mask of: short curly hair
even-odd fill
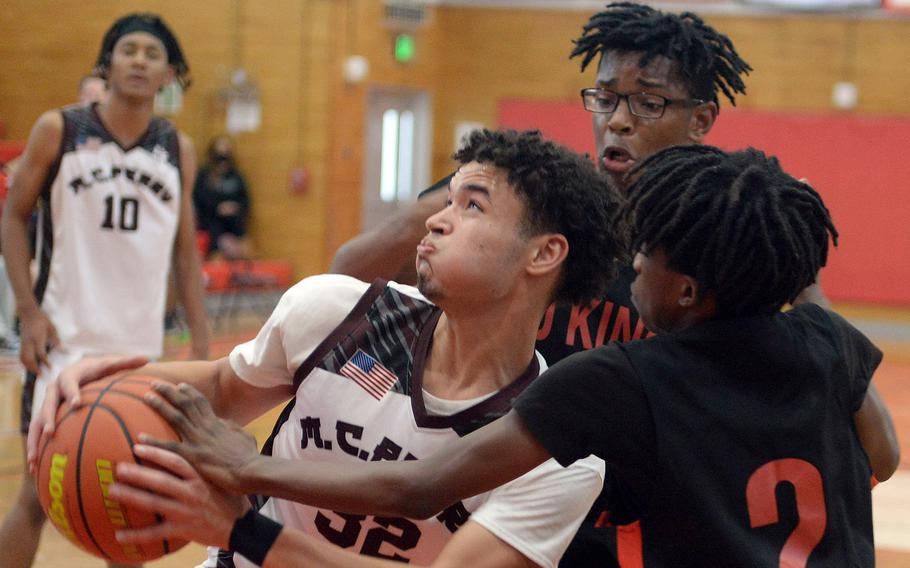
[[[473,162],[492,164],[507,171],[507,179],[525,206],[524,233],[531,236],[549,232],[563,234],[569,243],[568,255],[563,265],[560,281],[553,293],[554,301],[584,304],[601,297],[616,274],[618,263],[628,261],[626,254],[626,234],[619,222],[622,199],[603,174],[599,173],[591,160],[563,146],[543,139],[540,131],[490,130],[485,129],[472,132],[463,146],[452,157],[461,164]]]
[[[837,244],[838,233],[819,194],[807,184],[793,178],[782,170],[778,160],[754,149],[728,153],[710,146],[688,145],[671,147],[654,154],[633,169],[626,214],[632,231],[631,248],[635,251],[661,249],[666,253],[668,269],[694,277],[698,281],[701,297],[710,292],[716,297],[717,318],[750,316],[775,312],[815,281],[818,270],[826,264],[829,240]]]

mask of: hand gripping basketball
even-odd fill
[[[235,523],[250,507],[249,502],[245,497],[229,495],[202,479],[189,463],[179,456],[166,450],[146,445],[139,444],[133,447],[135,452],[146,464],[152,464],[159,467],[122,463],[117,469],[118,483],[111,487],[110,495],[113,499],[132,508],[160,515],[162,519],[160,523],[147,527],[132,529],[122,529],[116,533],[120,543],[153,544],[163,539],[184,538],[203,544],[224,548],[228,547],[230,534]]]
[[[67,401],[70,407],[77,408],[81,405],[80,386],[124,370],[135,369],[144,365],[148,362],[147,358],[138,356],[136,357],[117,357],[87,358],[65,369],[56,380],[48,384],[43,405],[36,417],[30,424],[27,439],[27,461],[30,473],[35,476],[39,447],[44,447],[50,437],[55,433],[58,408],[63,400]]]
[[[152,543],[136,544],[119,542],[114,534],[119,530],[143,528],[157,524],[160,519],[154,514],[124,506],[110,498],[110,488],[117,480],[117,464],[141,464],[143,460],[132,451],[140,432],[146,432],[159,439],[175,441],[178,437],[161,416],[146,404],[143,397],[150,389],[153,378],[134,374],[128,374],[90,383],[81,389],[80,398],[83,403],[78,408],[66,403],[58,409],[56,435],[48,439],[41,448],[37,464],[36,482],[39,499],[52,524],[70,540],[88,552],[110,561],[128,563],[145,562],[173,551],[184,545],[185,541],[158,540]]]
[[[215,415],[210,403],[198,390],[187,384],[174,385],[156,381],[153,386],[154,394],[146,395],[146,402],[161,414],[180,436],[182,441],[156,439],[152,437],[142,438],[142,442],[172,451],[180,455],[196,469],[200,475],[221,489],[235,495],[242,495],[246,493],[243,483],[244,475],[261,457],[257,449],[255,438],[232,421],[222,419]]]

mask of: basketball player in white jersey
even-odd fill
[[[166,277],[173,263],[192,334],[194,356],[207,357],[208,341],[190,193],[196,170],[192,141],[163,119],[152,116],[155,93],[174,79],[188,87],[188,68],[176,38],[160,18],[151,14],[130,14],[113,23],[102,42],[95,72],[108,82],[108,101],[88,106],[75,105],[43,114],[34,126],[2,216],[2,241],[22,329],[20,358],[27,371],[23,394],[22,427],[25,434],[34,409],[39,409],[47,384],[56,380],[60,370],[88,355],[119,354],[158,358],[162,351]],[[26,475],[17,502],[0,529],[0,566],[31,566],[44,520],[32,480]],[[36,281],[31,281],[27,222],[37,207],[39,220],[36,254],[39,267]]]
[[[426,220],[427,234],[417,249],[418,288],[378,280],[371,285],[340,274],[309,277],[289,290],[255,339],[234,349],[229,357],[213,362],[152,364],[143,370],[174,382],[188,381],[205,393],[220,415],[245,422],[292,396],[264,449],[278,463],[340,463],[355,469],[370,461],[419,459],[508,412],[513,401],[546,366],[533,349],[537,326],[546,306],[555,298],[584,301],[597,296],[615,272],[612,266],[622,247],[612,222],[620,200],[588,159],[540,138],[539,132],[477,131],[455,157],[462,165],[449,185],[448,207]],[[488,568],[555,567],[602,485],[602,462],[585,460],[567,469],[549,461],[522,478],[479,496],[454,503],[425,520],[357,515],[291,502],[280,488],[258,503],[263,514],[304,532],[315,547],[328,555],[299,560],[303,564],[344,568],[388,565],[391,559],[419,566]],[[62,375],[59,386],[69,399],[77,392],[78,382],[105,374],[109,360],[82,361]],[[219,567],[262,562],[253,549],[241,548],[206,564]],[[32,441],[52,413],[58,394],[52,393],[33,427]],[[228,541],[205,541],[207,545],[228,546]],[[376,487],[378,494],[404,489]],[[205,523],[204,508],[197,522]]]

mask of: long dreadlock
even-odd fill
[[[610,3],[604,11],[594,14],[584,27],[582,36],[576,40],[570,57],[582,56],[581,65],[582,71],[597,56],[612,50],[644,53],[638,65],[645,67],[655,56],[663,56],[675,62],[682,79],[693,97],[715,102],[719,107],[718,90],[735,106],[734,93],[745,94],[745,85],[740,75],[747,73],[752,69],[737,53],[731,40],[708,25],[696,14],[687,12],[677,15],[656,10],[648,6],[626,2]]]
[[[829,235],[836,247],[838,234],[819,194],[809,186],[783,172],[777,160],[753,148],[729,154],[711,146],[689,145],[668,148],[648,158],[635,170],[624,215],[632,228],[632,251],[664,249],[669,269],[694,277],[698,281],[701,295],[711,292],[716,296],[718,317],[745,316],[776,311],[814,281],[818,271],[827,261]]]

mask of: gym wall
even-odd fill
[[[593,82],[594,70],[580,73],[577,61],[567,60],[571,45],[590,13],[582,11],[480,9],[450,6],[427,7],[427,23],[415,30],[416,59],[406,65],[395,62],[392,55],[393,32],[384,26],[381,0],[208,0],[204,2],[103,0],[5,0],[0,27],[0,115],[9,138],[24,139],[40,112],[73,101],[78,79],[91,69],[102,34],[117,16],[135,10],[160,12],[178,34],[192,68],[194,83],[175,122],[195,139],[200,158],[210,138],[224,130],[224,106],[219,94],[227,85],[231,68],[244,67],[259,86],[264,117],[259,131],[238,136],[239,160],[248,177],[254,200],[253,238],[263,257],[291,259],[298,277],[325,270],[336,247],[359,231],[366,93],[373,84],[425,89],[433,96],[433,176],[449,171],[455,124],[466,120],[496,127],[503,101],[577,103],[579,89]],[[910,117],[910,41],[910,18],[872,16],[738,15],[705,15],[707,21],[729,35],[755,70],[747,79],[748,95],[740,99],[738,108],[752,112],[831,114],[831,89],[836,81],[852,81],[859,89],[858,106],[844,116]],[[364,82],[346,85],[340,73],[345,55],[367,56],[371,71]],[[907,229],[867,222],[864,231],[883,231],[881,239],[909,259]],[[310,182],[303,194],[289,191],[289,173],[297,166],[305,167]],[[866,187],[864,195],[874,199],[876,187]],[[854,221],[836,219],[841,226],[854,226]],[[863,168],[844,157],[845,167]],[[864,265],[846,268],[863,273]],[[750,133],[738,134],[746,145]]]

